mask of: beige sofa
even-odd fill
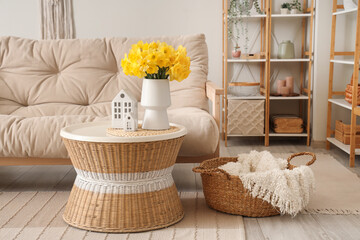
[[[0,37],[0,165],[66,164],[70,164],[67,152],[59,135],[60,129],[71,124],[93,121],[102,121],[108,119],[111,113],[110,104],[114,96],[122,89],[129,89],[140,102],[142,80],[135,77],[126,76],[121,70],[121,60],[130,47],[140,39],[132,38],[85,39],[63,40],[33,40],[14,37]],[[198,162],[205,159],[218,156],[219,131],[218,127],[220,114],[219,99],[222,89],[207,81],[208,67],[207,47],[204,34],[187,36],[150,38],[140,38],[144,41],[161,40],[176,47],[181,44],[185,46],[191,59],[191,74],[187,79],[179,83],[175,81],[170,82],[172,104],[168,111],[170,121],[183,125],[189,130],[180,151],[178,162]],[[213,101],[213,117],[208,113],[208,97]],[[139,119],[143,117],[143,109],[139,106]]]

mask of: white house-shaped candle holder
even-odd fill
[[[122,128],[126,131],[136,131],[138,128],[138,103],[136,99],[130,92],[125,90],[121,90],[115,97],[112,101],[112,128]]]

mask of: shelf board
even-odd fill
[[[341,15],[351,13],[357,12],[357,8],[353,8],[355,9],[345,10],[343,10],[332,13],[332,15]]]
[[[307,100],[308,98],[309,97],[305,95],[301,95],[299,96],[286,97],[284,96],[270,96],[270,100],[299,100],[303,99]]]
[[[226,60],[228,61],[226,62],[231,63],[242,63],[259,62],[266,62],[266,59],[235,59],[231,58]],[[309,58],[305,58],[289,59],[278,59],[274,58],[269,60],[271,61],[269,62],[309,62],[310,60]]]
[[[255,14],[253,15],[243,15],[236,17],[229,17],[229,19],[237,18],[241,18],[239,17],[244,18],[266,18],[266,14]]]
[[[344,99],[328,99],[328,101],[332,103],[347,109],[352,110],[352,105],[349,103]]]
[[[271,17],[274,18],[291,18],[306,17],[310,17],[311,15],[311,13],[301,13],[299,14],[272,14]]]
[[[265,134],[257,135],[248,135],[234,134],[229,134],[226,136],[231,137],[261,137],[265,136]]]
[[[238,96],[230,95],[229,93],[228,98],[228,99],[233,100],[261,100],[265,99],[265,96],[260,95],[246,96]]]
[[[227,62],[230,63],[237,63],[235,62],[239,63],[254,62],[266,62],[266,59],[228,59]]]
[[[301,13],[297,14],[272,14],[271,17],[274,18],[293,18],[310,17],[311,15],[311,13]],[[256,14],[252,15],[243,15],[236,17],[229,17],[229,19],[238,18],[266,18],[266,14]]]
[[[308,58],[300,58],[296,59],[270,59],[270,62],[308,62],[311,60]]]
[[[350,145],[346,145],[334,138],[327,138],[327,142],[328,141],[342,150],[347,153],[350,154]],[[355,149],[355,155],[360,155],[360,149]]]
[[[334,60],[330,60],[330,62],[337,63],[337,64],[341,64],[354,65],[354,60],[340,60],[332,59]]]
[[[307,133],[276,133],[271,131],[270,133],[269,131],[269,136],[272,137],[307,137]]]

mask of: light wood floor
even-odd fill
[[[264,239],[284,239],[288,240],[305,239],[360,239],[360,216],[350,215],[299,215],[294,218],[287,216],[281,216],[265,218],[244,218],[246,234],[247,239],[261,240]],[[75,176],[75,172],[71,166],[10,166],[6,167],[0,167],[0,191],[67,191],[71,189]],[[229,140],[227,149],[221,142],[220,152],[221,156],[235,156],[239,153],[249,152],[251,150],[266,150],[276,153],[292,153],[306,151],[311,151],[317,153],[329,153],[347,168],[348,164],[348,155],[335,148],[328,151],[322,146],[314,147],[316,146],[306,147],[304,141],[300,140],[287,139],[272,141],[270,147],[263,147],[263,141],[259,138],[244,139],[238,138]],[[175,181],[179,191],[201,191],[202,188],[200,176],[195,174],[191,170],[196,164],[176,164],[173,174]],[[356,158],[356,168],[348,168],[360,176],[360,159]]]

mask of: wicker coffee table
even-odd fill
[[[99,123],[87,123],[69,126],[61,130],[61,135],[68,151],[72,162],[77,173],[76,179],[62,218],[70,225],[83,229],[102,232],[135,232],[151,230],[165,227],[180,221],[184,215],[183,209],[171,173],[184,137],[187,131],[183,126],[172,124],[172,132],[160,132],[154,135],[150,135],[118,137],[107,134],[107,129],[111,126],[110,122],[101,122]]]

